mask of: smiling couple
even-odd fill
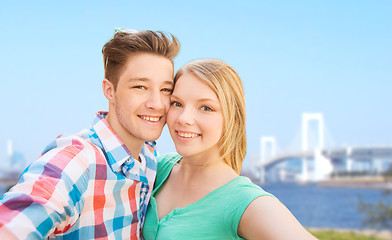
[[[173,58],[179,53],[180,45],[174,36],[154,31],[137,31],[126,29],[116,29],[114,37],[102,48],[105,72],[105,78],[102,83],[103,92],[109,103],[109,111],[97,113],[90,128],[73,135],[60,137],[46,147],[39,158],[31,163],[21,176],[18,183],[0,199],[0,239],[216,239],[316,239],[307,232],[284,205],[274,196],[240,175],[242,163],[246,153],[245,112],[244,94],[241,79],[233,68],[224,62],[213,59],[204,59],[193,61],[185,65],[174,75]],[[166,122],[178,153],[168,153],[158,157],[155,148],[155,140],[159,138]]]

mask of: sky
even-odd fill
[[[33,1],[21,0],[2,3],[0,7],[0,63],[1,85],[0,103],[3,115],[0,119],[0,160],[5,159],[7,139],[13,141],[15,151],[23,153],[28,162],[34,161],[47,144],[60,133],[72,134],[90,126],[97,111],[108,110],[108,103],[101,90],[101,83],[104,76],[101,48],[112,36],[114,27],[126,27],[139,30],[158,30],[173,34],[181,43],[181,52],[175,59],[175,71],[191,60],[202,58],[216,58],[226,62],[234,67],[243,81],[247,111],[247,127],[248,150],[245,165],[257,159],[260,151],[260,136],[276,136],[279,151],[283,151],[291,146],[300,146],[301,117],[303,113],[323,113],[328,139],[333,146],[392,146],[392,111],[389,107],[392,99],[392,0],[342,0],[314,1],[308,0],[266,1],[262,0],[246,1],[213,1],[209,0],[189,1],[115,1]],[[158,142],[158,148],[161,153],[175,150],[166,128]]]

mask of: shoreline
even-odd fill
[[[347,229],[327,228],[320,228],[306,227],[307,230],[311,232],[331,231],[334,231],[342,233],[349,233],[351,232],[360,235],[376,237],[384,239],[392,239],[392,231],[387,230],[383,230],[363,229]]]
[[[350,188],[369,189],[392,190],[392,179],[387,180],[382,177],[338,177],[334,178],[312,182],[302,182],[298,181],[298,182],[294,181],[290,182],[282,182],[280,183],[296,184],[300,185],[315,184],[319,187],[338,188]],[[245,176],[251,179],[251,181],[257,185],[261,186],[266,183],[258,182],[260,181],[249,174],[242,174],[240,175]]]
[[[323,180],[316,183],[320,187],[333,187],[354,188],[373,189],[377,189],[392,190],[392,181],[386,181],[384,178],[380,177],[372,177],[374,178],[366,177],[360,177],[356,178],[336,178],[325,180]]]

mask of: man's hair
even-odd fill
[[[176,74],[174,78],[174,84],[184,73],[191,73],[212,89],[218,97],[222,109],[224,121],[222,135],[218,143],[221,156],[228,165],[239,174],[240,174],[244,158],[246,154],[246,132],[245,127],[246,117],[244,93],[242,83],[240,78],[236,71],[229,65],[219,60],[213,59],[202,59],[200,60],[192,61],[181,68]]]
[[[102,49],[105,74],[105,78],[109,80],[113,84],[115,89],[116,89],[119,78],[123,70],[123,68],[130,56],[142,53],[147,53],[165,57],[169,59],[173,64],[173,58],[177,55],[180,50],[180,43],[171,33],[169,38],[164,32],[147,30],[145,31],[140,31],[131,33],[127,32],[117,32],[112,39],[105,44]]]

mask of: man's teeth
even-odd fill
[[[178,132],[178,135],[185,138],[191,138],[196,137],[199,135],[195,133],[188,133]]]
[[[159,121],[160,118],[158,117],[142,116],[141,117],[141,118],[148,121],[155,122]]]

